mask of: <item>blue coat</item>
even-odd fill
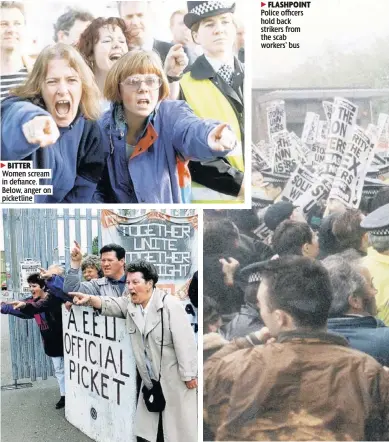
[[[351,347],[361,351],[370,355],[383,365],[389,366],[389,328],[382,321],[371,316],[358,317],[356,316],[343,316],[341,317],[328,319],[328,330],[340,334],[348,340]]]
[[[56,143],[50,146],[41,149],[38,145],[28,143],[22,131],[22,126],[37,116],[50,115],[47,111],[29,101],[14,97],[10,97],[1,102],[2,118],[2,144],[1,159],[5,161],[25,160],[32,161],[34,169],[52,169],[52,179],[41,179],[40,184],[53,185],[53,195],[35,195],[35,203],[86,203],[91,202],[96,186],[104,167],[104,154],[102,147],[99,127],[97,122],[86,121],[82,115],[78,116],[68,128],[59,128],[60,136]]]
[[[126,132],[116,127],[114,119],[115,106],[105,113],[99,122],[103,136],[104,150],[109,149],[110,153],[102,179],[99,183],[95,197],[95,202],[116,203],[175,203],[190,202],[190,176],[187,168],[183,165],[182,160],[204,160],[228,154],[228,152],[215,152],[210,149],[207,142],[209,133],[220,123],[213,120],[205,120],[198,118],[184,101],[176,101],[164,100],[158,105],[154,115],[148,123],[143,137],[139,140],[129,162],[126,152]]]

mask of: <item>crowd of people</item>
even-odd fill
[[[125,265],[125,249],[117,244],[107,244],[100,249],[100,257],[89,255],[83,257],[79,244],[75,242],[71,255],[70,268],[66,270],[57,264],[28,276],[27,280],[32,296],[28,299],[1,303],[1,313],[15,316],[22,319],[35,319],[41,333],[45,354],[51,358],[60,390],[60,399],[56,404],[57,409],[65,407],[66,389],[70,386],[65,382],[62,316],[62,303],[69,310],[78,306],[93,307],[95,314],[126,319],[126,327],[129,332],[137,369],[137,390],[138,398],[134,426],[138,441],[197,441],[197,346],[194,332],[182,303],[176,298],[157,288],[158,274],[154,265],[141,259]],[[160,385],[165,403],[164,407],[156,412],[149,411],[147,397],[155,392],[155,383]],[[193,309],[197,309],[197,273],[188,289]]]
[[[324,204],[323,211],[308,219],[292,203],[284,201],[274,202],[264,208],[238,211],[211,210],[205,212],[204,237],[204,440],[389,440],[389,186],[385,185],[369,202],[370,210],[339,207],[329,210]],[[265,241],[256,235],[263,219],[271,233]]]
[[[234,16],[235,6],[228,2],[188,1],[188,9],[175,11],[170,18],[171,43],[153,38],[152,2],[125,1],[117,3],[117,16],[94,18],[88,11],[70,10],[60,16],[54,26],[54,44],[43,48],[35,59],[24,52],[23,36],[26,25],[23,2],[1,2],[1,64],[2,160],[31,160],[35,169],[52,169],[51,178],[41,178],[40,184],[52,185],[52,194],[35,195],[35,203],[181,203],[243,202],[244,154],[244,104],[243,100],[244,66],[240,60],[244,55],[244,32]]]

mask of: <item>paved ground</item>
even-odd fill
[[[59,399],[59,391],[57,382],[54,376],[45,381],[39,380],[32,383],[33,387],[17,390],[1,391],[1,442],[88,442],[92,441],[67,421],[65,417],[64,409],[56,410],[54,405]],[[8,319],[6,315],[0,315],[1,325],[1,386],[13,383],[11,368],[9,346]],[[28,378],[18,382],[29,382]]]

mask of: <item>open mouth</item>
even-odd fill
[[[137,102],[138,105],[148,105],[150,102],[150,100],[146,98],[141,98],[143,99],[139,99]]]
[[[110,62],[111,61],[115,61],[119,60],[122,56],[121,52],[120,54],[118,53],[113,53],[115,54],[111,54],[109,57]]]
[[[67,115],[70,111],[71,107],[71,105],[70,101],[66,100],[59,100],[55,105],[56,112],[60,115],[63,116]]]

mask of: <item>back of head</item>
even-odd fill
[[[344,258],[340,254],[326,257],[322,262],[329,274],[333,292],[333,302],[332,300],[329,316],[338,317],[347,313],[350,310],[349,297],[353,295],[363,297],[365,296],[365,280],[357,269],[356,261],[354,261],[352,265],[347,259],[347,254]]]
[[[211,332],[212,328],[216,327],[221,318],[220,312],[219,311],[218,306],[215,300],[208,296],[203,296],[203,326],[204,334]]]
[[[222,219],[218,220],[212,220],[206,223],[204,227],[204,237],[203,241],[205,254],[222,254],[233,249],[235,244],[239,241],[239,230],[233,222],[227,219]]]
[[[271,312],[277,309],[282,310],[291,316],[297,328],[322,329],[326,324],[332,300],[332,288],[330,279],[327,271],[321,263],[306,257],[288,256],[258,264],[258,271],[261,273],[262,283],[265,283],[267,288],[267,307]]]
[[[285,220],[275,230],[272,240],[272,245],[274,252],[280,256],[289,255],[302,255],[302,248],[304,244],[311,244],[313,240],[313,234],[311,229],[307,223],[300,222],[289,220]]]
[[[340,244],[338,242],[332,231],[333,224],[335,220],[340,214],[335,213],[328,216],[323,219],[319,229],[319,234],[318,232],[319,237],[320,257],[323,258],[330,255],[340,252],[341,250]]]
[[[389,204],[389,186],[387,186],[378,191],[378,192],[373,198],[370,203],[369,207],[369,211],[370,213],[383,206],[387,204]]]
[[[332,232],[334,235],[342,251],[349,248],[353,248],[357,250],[360,250],[362,246],[362,238],[365,232],[360,226],[361,221],[362,217],[362,213],[356,209],[348,209],[343,213],[339,214],[334,221],[332,228]]]

